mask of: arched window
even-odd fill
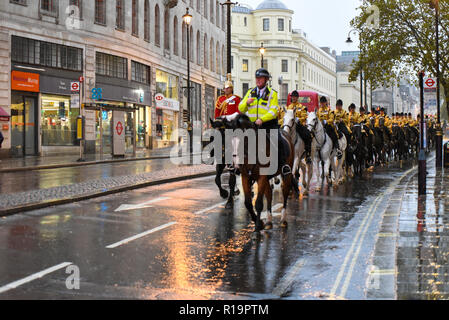
[[[160,13],[158,4],[156,4],[155,9],[155,45],[160,47]]]
[[[186,34],[187,29],[186,25],[183,21],[182,26],[182,58],[186,59],[186,53],[187,55],[186,47],[187,39],[186,41],[187,33]]]
[[[215,62],[216,68],[216,73],[221,74],[221,70],[220,57],[220,48],[219,43],[217,40],[216,47],[216,64]]]
[[[193,62],[194,62],[194,51],[195,53],[194,46],[194,34],[193,29],[194,28],[190,27],[190,40],[189,38],[190,46],[190,61]]]
[[[150,41],[150,13],[149,0],[145,0],[144,9],[144,40],[149,41]]]
[[[207,40],[207,36],[205,33],[204,38],[204,68],[208,69],[208,49],[209,45]],[[206,1],[208,0],[204,0]]]
[[[210,69],[211,71],[215,71],[214,60],[214,48],[215,50],[214,46],[214,42],[212,38],[210,41],[210,52],[209,50],[210,58]]]
[[[216,20],[215,22],[217,27],[220,27],[220,6],[219,1],[216,1]]]
[[[166,50],[170,50],[170,14],[169,9],[167,9],[165,10],[164,19],[164,49]]]
[[[199,29],[197,32],[196,46],[197,45],[196,51],[197,63],[199,65],[201,65],[201,37]]]
[[[198,13],[201,13],[201,0],[197,0],[197,8],[196,8]]]
[[[204,12],[204,16],[207,20],[208,16],[208,0],[204,0],[204,9],[203,7]]]
[[[176,16],[174,17],[173,28],[173,51],[174,55],[178,56],[178,21]]]
[[[226,8],[222,8],[222,30],[225,30],[226,24],[227,26],[226,18],[226,14],[227,8],[225,9]]]

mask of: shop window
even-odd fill
[[[41,110],[42,120],[41,119],[42,127],[42,146],[72,146],[76,145],[76,119],[79,114],[79,108],[76,109],[72,108],[69,97],[62,96],[42,95],[42,106]]]

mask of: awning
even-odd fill
[[[7,117],[9,121],[10,115],[10,114],[5,111],[1,106],[0,108],[0,117],[4,118]]]

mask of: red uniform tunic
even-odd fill
[[[215,119],[216,119],[221,116],[231,115],[237,112],[239,112],[239,108],[238,107],[241,101],[240,97],[236,95],[232,95],[227,97],[225,95],[221,95],[217,100],[215,108]]]

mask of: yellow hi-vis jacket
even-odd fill
[[[258,98],[257,93],[257,87],[252,89],[247,92],[244,98],[241,102],[239,106],[239,111],[242,113],[246,113],[252,122],[254,122],[258,119],[261,119],[264,123],[278,118],[278,97],[277,92],[273,89],[267,86],[262,96],[263,97]],[[250,105],[246,102],[251,98],[255,99]]]

